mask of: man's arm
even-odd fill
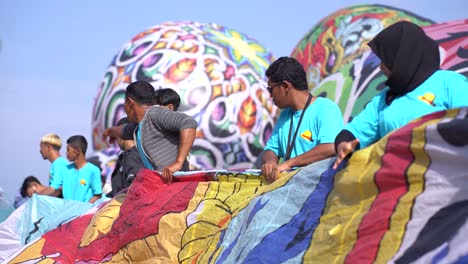
[[[196,132],[196,128],[187,128],[180,131],[180,142],[178,147],[178,151],[176,161],[162,170],[162,178],[168,183],[172,183],[172,176],[174,172],[179,171],[182,167],[186,159],[193,144],[195,138]]]
[[[261,167],[261,172],[269,182],[273,182],[276,178],[277,174],[279,173],[278,168],[278,162],[279,160],[276,154],[271,150],[266,150],[264,153],[262,158],[263,164]]]
[[[109,144],[113,144],[117,138],[121,138],[125,140],[133,140],[133,134],[134,130],[138,127],[138,123],[129,123],[125,125],[123,125],[110,127],[104,130],[102,137],[106,142],[108,138]]]
[[[275,163],[277,164],[279,160],[277,156],[274,152],[270,150],[266,150],[264,153],[262,158],[263,164],[270,163]]]
[[[42,191],[38,192],[38,194],[51,196],[58,197],[61,193],[61,188],[57,189],[53,188],[54,187],[46,186]]]
[[[92,166],[90,170],[91,175],[90,180],[90,187],[93,194],[93,197],[90,198],[89,203],[93,203],[100,198],[101,198],[102,194],[102,187],[101,176],[99,168],[92,164],[90,165]]]
[[[96,201],[101,198],[102,194],[97,194],[99,195],[95,195],[91,198],[90,199],[88,202],[90,203],[94,203]]]
[[[325,144],[320,144],[316,146],[310,150],[300,155],[290,159],[284,162],[279,166],[280,172],[283,171],[288,170],[294,167],[299,167],[307,165],[317,161],[332,157],[335,155],[334,143],[323,143]]]

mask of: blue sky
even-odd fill
[[[65,140],[74,134],[83,134],[91,143],[91,111],[100,82],[112,58],[123,45],[138,33],[154,25],[169,21],[194,21],[219,24],[239,31],[256,39],[277,57],[289,54],[304,34],[322,18],[341,8],[364,3],[379,3],[408,10],[421,16],[440,22],[467,18],[468,0],[441,1],[437,0],[373,1],[330,0],[324,1],[289,0],[285,1],[246,0],[230,1],[108,1],[44,1],[6,0],[0,2],[0,79],[2,83],[0,90],[0,120],[3,136],[0,142],[0,185],[11,199],[26,176],[34,175],[46,183],[50,163],[42,159],[39,153],[39,140],[46,133],[55,132]],[[61,155],[65,155],[64,147]]]

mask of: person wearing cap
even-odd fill
[[[159,92],[154,90],[153,86],[149,83],[144,81],[137,81],[129,85],[126,90],[124,106],[129,122],[138,124],[135,129],[135,124],[130,124],[123,126],[115,126],[106,129],[103,134],[104,139],[109,138],[109,142],[113,143],[116,138],[120,137],[124,139],[134,139],[138,151],[145,167],[152,170],[160,171],[163,179],[166,183],[171,183],[173,179],[173,173],[177,171],[187,171],[189,168],[187,157],[195,139],[197,123],[193,118],[183,113],[177,112],[158,104],[159,96]]]
[[[117,138],[117,143],[122,151],[119,155],[113,172],[112,171],[111,179],[112,191],[106,195],[109,197],[113,197],[122,190],[128,188],[131,184],[136,176],[139,170],[145,166],[142,161],[139,153],[136,148],[135,143],[133,139],[127,140],[120,138]],[[125,125],[129,123],[128,118],[124,117],[125,118],[120,119],[116,125],[116,126],[120,126]]]

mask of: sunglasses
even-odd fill
[[[283,83],[285,81],[280,81],[282,82],[279,82],[270,86],[269,86],[266,88],[269,93],[271,94],[274,87],[279,85]]]

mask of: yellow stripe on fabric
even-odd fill
[[[335,182],[332,190],[327,200],[324,212],[314,233],[311,244],[304,256],[304,263],[343,263],[347,254],[351,251],[357,238],[357,231],[362,219],[369,209],[377,195],[378,191],[374,181],[374,175],[381,167],[381,158],[383,155],[388,138],[387,136],[373,145],[354,153],[348,162],[347,166],[335,175]]]
[[[232,219],[256,197],[264,193],[283,186],[287,183],[290,178],[298,172],[296,171],[282,173],[277,181],[271,184],[267,184],[264,178],[247,174],[229,172],[217,174],[218,182],[210,182],[206,191],[197,208],[192,211],[196,211],[196,222],[188,227],[182,239],[182,247],[179,254],[179,260],[182,263],[208,263],[211,255],[216,256],[211,259],[211,262],[215,262],[217,256],[221,253],[222,247],[218,247],[221,232],[227,228]]]
[[[46,258],[41,260],[41,259],[43,255],[42,250],[46,242],[45,238],[41,238],[35,242],[31,244],[26,248],[25,249],[21,249],[21,253],[20,254],[16,253],[14,254],[18,254],[17,256],[8,262],[9,263],[21,263],[30,261],[32,263],[39,262],[39,259],[41,264],[51,264],[56,262],[51,258]]]
[[[458,111],[447,111],[447,113],[440,119],[434,119],[424,123],[412,130],[412,138],[410,148],[415,158],[414,162],[409,167],[406,175],[408,183],[408,191],[400,199],[390,220],[389,230],[385,234],[381,241],[380,247],[377,253],[376,263],[386,263],[394,256],[401,245],[405,233],[406,227],[411,218],[413,205],[416,198],[419,194],[423,192],[425,184],[425,175],[430,165],[430,158],[424,150],[426,143],[426,130],[428,126],[438,123],[442,119],[447,118],[454,118],[458,113]]]
[[[120,212],[120,208],[122,204],[126,197],[126,193],[124,194],[119,194],[111,200],[102,208],[96,212],[88,225],[82,237],[80,242],[79,247],[83,247],[87,246],[95,240],[98,236],[102,236],[109,233],[115,220],[118,218]]]

